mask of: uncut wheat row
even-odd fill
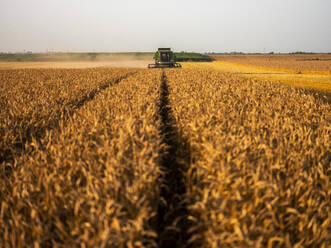
[[[330,148],[331,133],[330,105],[321,98],[315,98],[306,91],[274,83],[260,82],[256,80],[240,78],[236,75],[196,69],[168,70],[166,75],[169,86],[171,107],[177,123],[178,131],[181,135],[178,142],[184,144],[184,140],[188,140],[191,160],[186,177],[186,187],[191,219],[197,224],[190,230],[193,234],[191,240],[204,239],[203,247],[327,247],[331,240],[331,189],[330,178],[331,174],[330,163],[331,159]]]
[[[1,177],[0,197],[1,201],[0,222],[0,247],[155,247],[156,234],[152,226],[159,202],[159,188],[161,172],[158,165],[160,148],[162,148],[159,127],[160,122],[158,112],[161,73],[158,69],[151,71],[141,71],[108,88],[96,95],[94,99],[84,104],[68,120],[60,121],[57,129],[49,129],[39,143],[32,140],[31,144],[34,148],[30,154],[25,153],[16,160],[11,177]]]
[[[59,119],[67,117],[77,106],[90,97],[101,88],[111,84],[130,73],[134,72],[134,70],[122,69],[109,69],[100,68],[96,69],[87,69],[83,70],[71,69],[40,69],[2,70],[0,73],[0,163],[14,160],[16,155],[21,151],[25,149],[25,144],[31,141],[32,137],[38,138],[42,137],[47,129],[56,127]]]

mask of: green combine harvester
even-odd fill
[[[159,51],[155,52],[153,59],[155,60],[155,64],[150,64],[149,63],[148,68],[179,68],[183,67],[180,65],[182,64],[176,63],[176,57],[174,53],[172,52],[170,48],[158,48],[158,50]]]

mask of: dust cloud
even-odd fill
[[[148,64],[153,63],[153,57],[152,53],[56,53],[52,54],[34,54],[29,57],[25,55],[14,55],[18,58],[15,57],[16,61],[0,61],[0,69],[9,69],[32,68],[82,68],[105,67],[112,67],[147,68]]]

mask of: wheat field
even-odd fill
[[[211,63],[185,63],[184,66],[186,68],[201,68],[208,69],[213,71],[215,70],[227,73],[239,74],[241,77],[245,77],[249,79],[254,79],[271,82],[281,83],[302,88],[317,89],[323,91],[331,91],[331,71],[313,71],[295,70],[275,68],[268,67],[264,66],[248,65],[235,63],[226,61],[215,61]]]
[[[329,247],[331,240],[331,142],[331,113],[328,89],[313,91],[273,80],[247,76],[232,72],[226,72],[214,67],[213,63],[185,63],[183,69],[96,68],[74,69],[0,69],[0,247]]]
[[[254,54],[250,54],[248,55],[216,55],[212,56],[215,60],[219,61],[223,61],[241,64],[265,67],[277,69],[284,70],[284,69],[294,71],[306,71],[327,72],[331,72],[331,54]]]

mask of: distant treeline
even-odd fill
[[[178,52],[176,53],[175,53],[177,61],[180,62],[207,62],[212,61],[212,58],[204,54],[189,52]]]
[[[257,55],[262,54],[260,55],[273,54],[306,54],[331,54],[331,52],[327,53],[307,52],[299,51],[287,53],[283,53],[279,52],[278,53],[271,51],[272,52],[262,53],[255,52],[257,53],[252,53],[238,52],[234,51],[232,52],[209,52],[205,54],[208,55]]]
[[[30,53],[0,53],[0,61],[15,62],[45,62],[68,61],[101,61],[124,60],[152,60],[153,58],[154,52],[133,52],[111,53],[54,53]],[[182,62],[188,61],[195,62],[212,61],[212,58],[206,55],[198,53],[190,52],[178,52],[174,54],[176,55],[177,61]]]

